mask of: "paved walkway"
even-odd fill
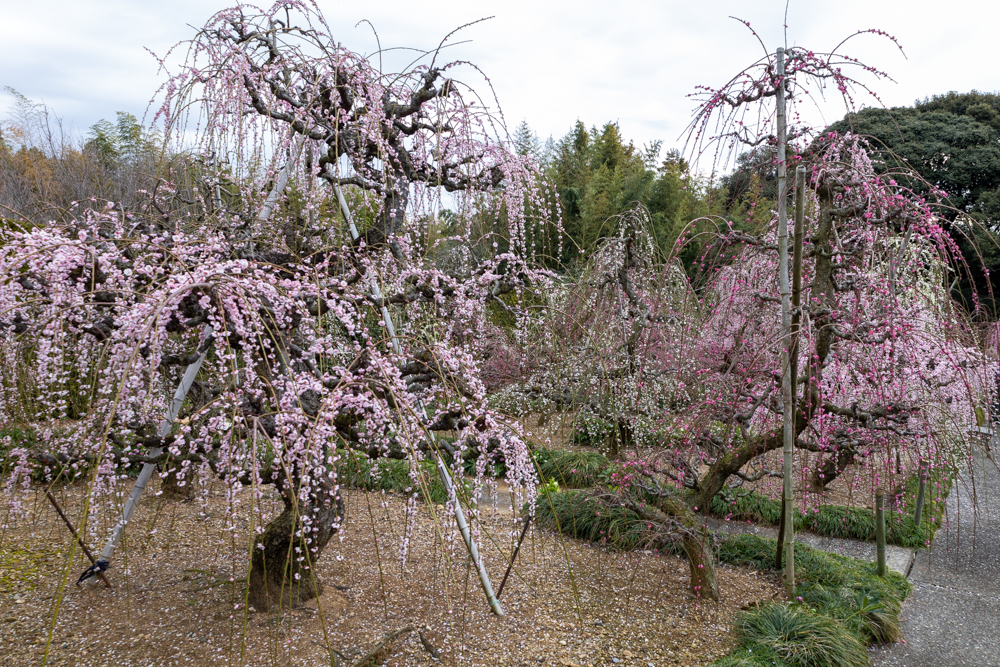
[[[919,551],[909,575],[914,587],[912,595],[904,604],[901,616],[905,643],[871,651],[873,666],[878,667],[958,667],[966,665],[981,667],[1000,667],[1000,504],[1000,473],[991,461],[979,459],[972,473],[960,475],[948,499],[948,523],[938,531],[932,549]]]

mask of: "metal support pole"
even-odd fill
[[[186,370],[181,382],[177,388],[166,415],[158,430],[159,438],[164,438],[172,430],[173,423],[191,387],[210,348],[213,332],[211,325],[205,325],[203,329],[203,340],[199,348],[199,356]],[[101,560],[109,561],[116,549],[123,533],[148,482],[156,468],[156,464],[146,463],[143,467],[126,503],[121,518],[101,555]],[[292,161],[291,155],[280,173],[258,216],[260,222],[267,221],[276,207],[278,199],[288,182]],[[164,451],[161,447],[151,447],[148,452],[151,458],[158,456]],[[214,150],[211,161],[216,165]]]
[[[478,552],[478,549],[465,518],[460,501],[455,490],[449,473],[442,457],[438,456],[437,465],[442,480],[450,498],[454,499],[456,519],[461,533],[466,543],[476,569],[489,604],[494,614],[501,617],[505,615],[500,603],[493,591],[490,580]]]
[[[437,464],[439,474],[450,498],[454,500],[456,520],[476,569],[489,604],[494,614],[501,617],[505,614],[493,590],[489,576],[482,563],[477,546],[469,529],[449,472],[442,458],[438,453]],[[372,296],[377,302],[382,303],[381,313],[394,350],[398,355],[402,355],[402,349],[395,331],[393,320],[387,306],[382,302],[382,294],[377,281],[373,281]],[[349,207],[339,185],[334,185],[334,189],[343,214],[348,223],[352,241],[358,241],[359,234]],[[418,400],[418,406],[427,420],[427,415],[425,406]],[[434,433],[429,433],[433,444]]]

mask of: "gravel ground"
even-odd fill
[[[127,541],[108,574],[115,589],[76,587],[73,582],[86,565],[78,549],[70,561],[71,538],[37,488],[21,496],[30,513],[0,532],[0,665],[25,665],[52,664],[95,665],[332,665],[331,653],[349,664],[377,644],[388,632],[413,624],[448,665],[700,665],[730,650],[733,616],[743,607],[782,595],[776,581],[754,571],[720,565],[718,573],[723,599],[717,604],[692,598],[686,591],[687,563],[682,559],[649,553],[616,553],[543,531],[530,530],[501,599],[507,615],[499,619],[490,613],[455,526],[440,520],[442,509],[419,505],[410,514],[399,497],[348,491],[348,523],[341,535],[330,542],[317,567],[326,588],[322,597],[299,609],[264,612],[245,607],[239,577],[244,576],[251,512],[247,506],[237,510],[235,527],[229,524],[227,503],[220,492],[210,492],[205,501],[183,502],[154,497],[155,484],[143,499]],[[484,509],[479,541],[496,588],[520,526],[508,511]],[[387,666],[436,663],[414,631],[399,639],[381,659]],[[57,492],[70,517],[76,517],[83,503],[83,487],[64,487]],[[280,508],[272,497],[260,506],[266,518]],[[411,547],[404,563],[399,546],[407,533]]]

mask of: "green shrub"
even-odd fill
[[[546,493],[539,497],[536,504],[536,523],[541,527],[559,531],[563,534],[588,541],[604,543],[617,549],[627,550],[639,548],[648,548],[649,536],[646,525],[636,514],[623,507],[604,503],[586,491],[571,490]]]
[[[844,624],[866,644],[888,644],[897,642],[902,637],[899,621],[900,602],[896,597],[870,586],[864,581],[859,581],[851,585],[838,588],[830,588],[817,584],[802,587],[798,592],[803,604],[818,612],[836,619]]]
[[[421,460],[416,481],[411,476],[410,462],[406,460],[386,459],[371,460],[365,455],[355,452],[342,453],[337,469],[339,482],[347,487],[368,490],[383,490],[408,495],[416,492],[423,501],[442,504],[448,501],[448,494],[433,462]]]
[[[812,611],[802,605],[772,603],[747,612],[740,616],[736,627],[739,645],[751,653],[754,649],[772,652],[785,664],[795,667],[866,667],[870,664],[864,644],[843,625],[832,618]]]
[[[565,535],[606,545],[618,550],[647,549],[657,549],[670,553],[683,553],[682,546],[632,511],[618,504],[605,502],[585,490],[570,490],[541,494],[536,503],[536,523],[541,527],[560,532]]]
[[[779,523],[781,514],[781,505],[780,500],[775,500],[753,491],[726,496],[720,493],[713,497],[710,506],[711,513],[717,516],[738,521],[750,521],[775,525]],[[796,519],[796,528],[800,527],[801,514],[797,509],[793,509],[793,514]]]
[[[533,453],[539,474],[544,480],[553,479],[557,481],[562,488],[584,488],[597,485],[606,477],[610,462],[604,455],[592,452],[577,452],[562,450],[542,448],[536,448]]]
[[[485,477],[493,479],[499,479],[504,477],[507,472],[507,468],[503,460],[494,460],[487,463],[484,471]],[[463,460],[463,469],[466,475],[471,476],[476,476],[477,472],[477,459],[471,458]]]
[[[0,478],[5,477],[15,462],[10,458],[10,451],[16,448],[32,449],[38,445],[38,430],[33,425],[12,425],[0,428]],[[54,463],[50,466],[35,467],[30,475],[34,482],[47,484],[53,482],[60,484],[75,482],[89,475],[93,469],[91,464],[82,459],[70,464]],[[118,473],[134,478],[138,476],[144,464],[138,462],[118,464],[116,469]],[[58,427],[53,430],[63,437],[67,435],[69,427]]]
[[[876,564],[818,550],[800,543],[795,543],[796,578],[800,589],[807,590],[817,585],[832,589],[855,588],[862,584],[874,595],[878,595],[881,599],[903,601],[912,587],[903,575],[889,571],[885,577],[878,577]],[[719,541],[719,559],[726,563],[751,567],[760,570],[770,570],[773,566],[777,543],[776,539],[750,535],[731,535]]]
[[[929,544],[942,522],[945,508],[944,499],[950,489],[954,476],[952,472],[936,469],[930,473],[927,485],[929,490],[941,488],[941,499],[936,498],[937,493],[927,492],[921,524],[917,527],[913,520],[919,479],[914,474],[888,498],[895,498],[902,494],[902,509],[897,513],[892,502],[886,514],[886,538],[888,543],[911,548],[920,548]],[[808,530],[823,536],[873,541],[876,533],[874,511],[866,508],[823,505],[816,511],[807,511],[804,515],[796,508],[793,513],[796,530]],[[752,491],[728,497],[718,494],[711,500],[710,511],[715,515],[731,519],[776,525],[780,522],[781,500],[769,498]]]
[[[596,447],[604,447],[612,436],[614,432],[614,425],[610,422],[588,412],[581,412],[576,421],[571,442],[579,446]]]
[[[902,602],[909,594],[911,586],[903,575],[889,571],[885,577],[878,577],[876,564],[818,550],[796,543],[795,550],[797,588],[795,598],[801,598],[802,604],[820,614],[836,619],[855,633],[864,644],[897,642],[901,636],[898,616]],[[773,567],[777,540],[751,535],[733,535],[720,542],[718,560],[734,565],[748,566],[760,570],[768,570]]]

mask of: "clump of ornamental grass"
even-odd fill
[[[680,552],[680,547],[674,541],[667,539],[660,528],[641,518],[637,513],[621,504],[608,502],[601,497],[585,490],[575,489],[540,494],[535,507],[537,525],[572,537],[602,544],[617,550],[648,549],[664,549],[671,552]]]
[[[864,644],[846,627],[832,618],[812,611],[802,605],[773,603],[766,605],[742,614],[736,626],[739,646],[751,657],[754,652],[774,655],[784,664],[794,667],[866,667],[870,664]]]
[[[903,575],[889,570],[884,578],[877,576],[876,564],[814,549],[804,544],[795,543],[796,582],[799,590],[808,590],[817,585],[830,589],[855,588],[863,584],[874,595],[878,595],[880,599],[901,602],[909,593],[911,586]],[[777,543],[775,539],[751,535],[731,535],[719,541],[719,558],[722,562],[766,571],[773,568]]]
[[[602,481],[602,476],[610,464],[609,459],[602,454],[593,452],[579,452],[542,448],[537,448],[532,452],[540,475],[544,480],[553,479],[563,488],[584,488],[594,486]]]

